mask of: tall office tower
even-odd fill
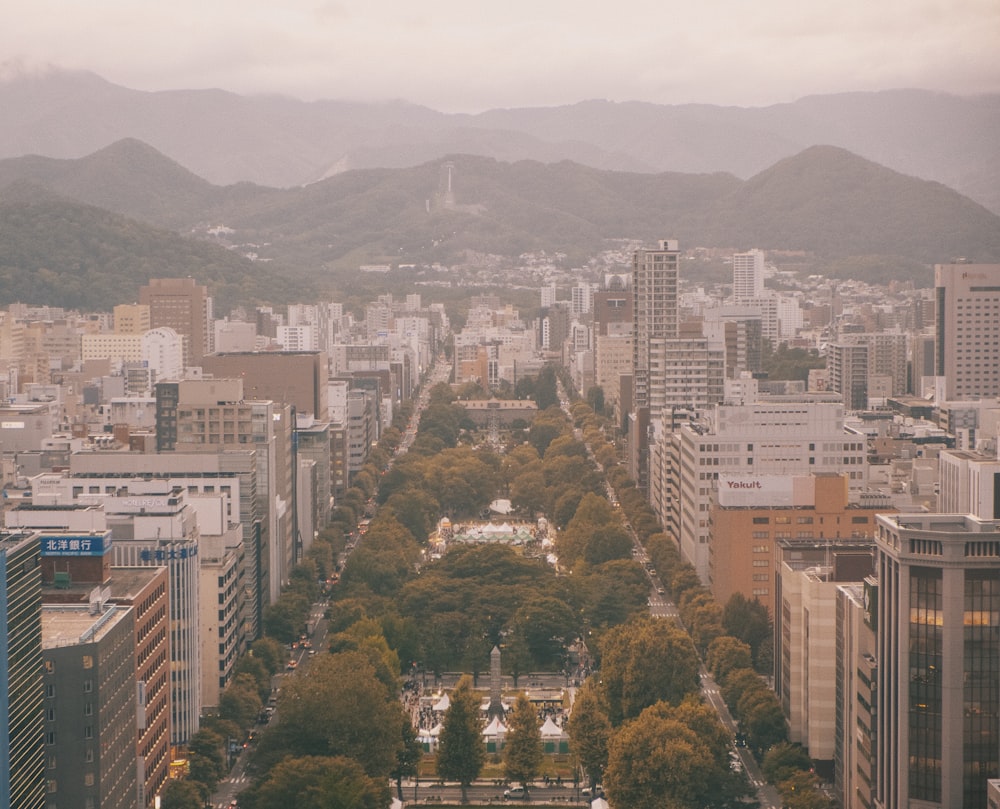
[[[327,418],[328,357],[323,351],[289,349],[281,351],[217,353],[204,358],[202,364],[205,373],[218,378],[241,379],[245,399],[268,400],[292,405],[298,414],[310,414],[321,421]],[[388,349],[383,346],[358,346],[358,350],[378,350],[378,356],[385,356],[388,367]]]
[[[260,512],[265,528],[264,534],[245,547],[248,580],[261,586],[259,608],[276,601],[291,569],[293,549],[292,471],[294,467],[292,405],[275,401],[244,400],[243,379],[190,379],[156,386],[157,408],[157,447],[169,451],[218,453],[227,450],[255,449]],[[326,388],[314,395],[325,395]],[[174,436],[173,443],[168,436],[171,432]]]
[[[763,251],[759,249],[753,249],[743,253],[737,253],[732,256],[733,278],[733,296],[736,302],[754,298],[762,298],[764,291],[764,272],[765,256]]]
[[[170,327],[187,338],[187,349],[185,365],[199,364],[205,354],[211,353],[214,334],[212,327],[212,300],[208,295],[206,286],[198,285],[193,278],[171,278],[167,279],[151,279],[148,285],[140,288],[140,304],[148,306],[150,315],[150,327],[154,329],[163,326]]]
[[[958,514],[879,514],[876,534],[878,701],[875,805],[881,809],[986,809],[987,779],[1000,775],[1000,532],[1000,522]]]
[[[788,739],[806,748],[817,772],[829,781],[834,772],[836,711],[836,599],[839,586],[846,583],[860,584],[873,573],[873,539],[865,538],[837,540],[815,538],[810,540],[788,539],[778,541],[775,573],[777,590],[774,601],[775,689],[788,723]]]
[[[199,560],[199,536],[194,509],[187,502],[187,491],[178,487],[168,490],[168,484],[163,480],[151,482],[150,487],[160,491],[129,492],[103,498],[109,528],[114,539],[112,550],[115,565],[123,567],[166,567],[169,586],[168,604],[170,619],[171,744],[186,745],[199,728],[201,708],[201,671]]]
[[[633,256],[632,288],[634,333],[633,348],[633,396],[635,409],[649,408],[650,419],[658,418],[660,413],[652,404],[655,389],[662,387],[665,370],[664,356],[666,341],[679,337],[679,266],[680,252],[677,240],[661,240],[657,248],[636,250]]]
[[[44,738],[50,774],[47,778],[47,809],[69,806],[85,809],[137,809],[138,797],[136,761],[137,699],[134,609],[105,603],[93,596],[89,605],[45,605],[41,611],[43,642],[45,705]]]
[[[827,351],[827,368],[830,378],[830,386],[833,391],[841,395],[846,409],[855,411],[867,409],[868,403],[868,347],[862,344],[833,343],[829,345]]]
[[[874,577],[869,577],[861,584],[845,584],[838,587],[836,599],[836,630],[834,764],[833,786],[836,804],[844,809],[871,809],[874,778],[874,743],[873,722],[878,710],[876,645],[874,615],[875,599],[869,596],[878,589]]]
[[[168,570],[164,567],[112,568],[112,544],[109,533],[96,530],[105,523],[103,507],[72,502],[73,483],[64,478],[44,484],[39,480],[32,488],[34,503],[23,509],[19,507],[7,512],[6,519],[17,524],[46,526],[38,541],[41,547],[42,599],[44,605],[85,605],[98,587],[103,602],[132,608],[134,612],[134,636],[132,640],[137,690],[136,715],[137,740],[133,758],[139,808],[152,807],[157,795],[167,779],[170,756],[170,716],[171,668],[169,642],[171,620],[168,605]],[[66,532],[48,533],[57,526]]]
[[[170,757],[170,655],[169,646],[170,624],[168,597],[168,573],[166,567],[146,568],[115,567],[108,585],[110,603],[133,607],[135,615],[135,635],[133,640],[136,662],[137,694],[137,786],[139,807],[153,807],[156,797],[167,780]]]
[[[40,544],[35,533],[0,534],[0,687],[0,809],[40,809],[44,806],[46,785],[44,776],[42,663]]]
[[[944,381],[944,390],[938,394],[940,400],[965,400],[1000,396],[1000,264],[950,264],[935,266],[936,320],[936,348],[935,374]]]

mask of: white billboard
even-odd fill
[[[718,479],[717,502],[721,507],[789,507],[794,505],[794,476],[780,475],[728,475],[720,474]]]

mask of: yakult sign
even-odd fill
[[[719,505],[725,507],[755,507],[794,506],[794,497],[793,476],[763,475],[720,475],[718,480],[717,499]]]

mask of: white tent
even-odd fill
[[[434,704],[432,709],[435,711],[446,711],[450,706],[450,700],[447,694],[443,694],[439,700]]]
[[[551,716],[548,716],[540,730],[542,738],[561,738],[564,734],[563,729],[558,726],[553,720]]]
[[[591,809],[609,809],[609,805],[607,801],[603,798],[598,797],[594,799],[591,803]]]
[[[438,737],[442,731],[443,727],[442,723],[438,723],[428,732],[430,736],[434,737]]]
[[[397,798],[393,798],[393,799],[390,805],[390,809],[403,809],[403,803]]]
[[[500,721],[498,717],[494,717],[487,727],[482,732],[482,736],[490,738],[497,738],[505,736],[507,729],[505,725]]]

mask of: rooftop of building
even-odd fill
[[[43,604],[41,612],[42,638],[42,649],[49,649],[82,644],[98,642],[129,613],[131,607],[117,606],[105,606],[97,608],[88,605],[53,605]]]
[[[939,533],[943,535],[952,534],[971,534],[1000,533],[1000,520],[984,520],[969,514],[918,513],[920,514],[879,514],[877,518],[880,523],[886,523],[899,530],[903,530]]]

